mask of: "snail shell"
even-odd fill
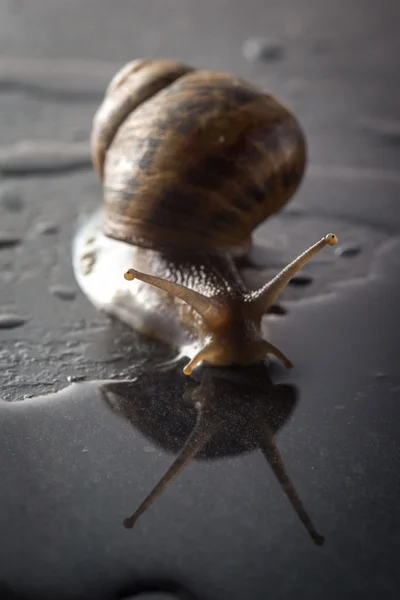
[[[95,117],[92,135],[93,162],[103,180],[105,207],[104,233],[110,237],[143,247],[157,249],[175,246],[209,250],[237,248],[247,244],[254,229],[269,216],[279,210],[296,191],[303,177],[306,160],[306,146],[304,134],[294,115],[274,97],[229,74],[193,69],[183,64],[169,61],[135,61],[122,69],[109,86],[106,96]]]
[[[253,230],[269,216],[281,209],[300,186],[306,163],[306,143],[301,127],[289,109],[271,95],[230,74],[199,70],[179,62],[138,60],[129,63],[114,77],[94,118],[91,142],[93,163],[103,182],[104,209],[77,234],[74,247],[74,266],[78,282],[93,303],[139,330],[175,346],[192,359],[183,371],[188,375],[201,362],[217,366],[236,364],[246,365],[262,361],[267,353],[276,354],[289,368],[292,364],[275,346],[263,339],[261,332],[262,316],[298,270],[319,250],[338,241],[332,233],[326,236],[295,260],[267,285],[255,292],[248,291],[232,258],[249,250]]]

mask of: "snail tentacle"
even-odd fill
[[[184,301],[192,307],[202,318],[206,323],[215,325],[223,321],[226,314],[226,310],[223,304],[214,298],[210,298],[187,287],[153,275],[143,273],[135,269],[131,268],[124,274],[124,278],[129,281],[137,279],[161,289],[174,296]]]
[[[271,354],[275,356],[283,363],[285,367],[289,369],[293,368],[293,363],[286,357],[282,351],[281,351],[275,346],[270,342],[269,342],[265,340],[264,339],[263,344],[265,350],[265,354]]]
[[[184,368],[183,371],[185,375],[191,375],[196,366],[203,362],[213,363],[218,361],[218,348],[215,344],[210,343],[197,353]]]
[[[250,294],[249,297],[251,302],[256,305],[265,313],[268,309],[276,300],[286,287],[290,281],[310,260],[314,256],[327,245],[333,245],[337,244],[338,238],[332,233],[325,236],[315,244],[300,255],[269,282],[259,290]]]

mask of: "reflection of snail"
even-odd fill
[[[200,362],[214,366],[245,365],[261,362],[268,353],[275,355],[288,367],[293,366],[282,352],[261,336],[261,319],[294,275],[321,249],[337,242],[337,237],[330,233],[297,258],[270,282],[256,292],[247,290],[233,260],[250,249],[252,232],[267,218],[282,208],[299,187],[306,165],[306,146],[303,132],[294,115],[274,97],[232,75],[195,69],[174,61],[139,61],[127,64],[114,78],[94,119],[92,135],[93,162],[102,179],[105,203],[102,224],[87,224],[77,246],[75,268],[80,285],[95,304],[140,330],[180,349],[190,360],[183,371],[189,375]],[[111,281],[124,272],[130,284]]]
[[[154,382],[154,377],[144,376],[130,388],[129,384],[122,383],[108,384],[105,396],[111,408],[126,419],[155,444],[178,455],[172,465],[132,516],[124,521],[126,527],[131,529],[137,520],[177,477],[192,459],[210,459],[231,455],[236,455],[260,449],[267,459],[296,512],[316,544],[321,545],[325,539],[317,533],[286,471],[278,449],[274,441],[274,435],[290,416],[296,403],[296,392],[294,387],[286,384],[273,385],[264,366],[259,365],[243,369],[203,369],[201,384],[179,383],[174,389],[175,377],[171,382],[171,374],[162,374]],[[168,388],[174,390],[174,402],[154,389],[155,384],[164,390],[168,381]]]

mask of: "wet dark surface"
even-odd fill
[[[400,443],[400,374],[398,362],[400,287],[400,181],[399,166],[400,90],[397,73],[399,7],[397,1],[372,2],[221,2],[119,2],[117,11],[104,1],[60,3],[56,2],[0,2],[0,232],[0,433],[1,478],[0,497],[0,598],[127,598],[140,593],[145,598],[219,599],[310,598],[398,598],[400,581],[396,557],[399,551]],[[335,231],[340,241],[339,251],[325,250],[308,265],[302,281],[286,290],[281,302],[287,313],[266,318],[267,336],[296,364],[290,373],[274,362],[267,372],[215,374],[211,381],[205,369],[190,379],[182,375],[183,362],[167,371],[156,366],[173,353],[142,338],[97,312],[79,291],[71,267],[71,243],[80,215],[99,206],[101,188],[90,164],[87,140],[94,111],[112,74],[125,62],[139,56],[168,56],[208,67],[229,70],[267,87],[292,106],[305,128],[309,141],[310,167],[302,189],[284,212],[260,228],[251,260],[243,266],[250,285],[266,278],[328,231]],[[209,440],[181,474],[129,530],[123,525],[169,468],[193,428],[200,410]],[[283,49],[280,60],[247,60],[242,47],[249,38],[269,40]],[[278,450],[298,498],[275,465]],[[324,546],[315,544],[316,532],[325,538]]]

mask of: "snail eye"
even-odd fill
[[[332,246],[337,244],[338,243],[338,239],[336,235],[332,233],[326,235],[325,239],[327,243],[327,244]]]

